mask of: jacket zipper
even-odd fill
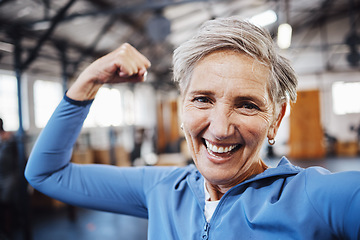
[[[229,190],[229,191],[224,194],[220,200],[220,201],[214,212],[212,217],[210,221],[210,222],[214,222],[214,220],[217,216],[217,213],[221,207],[221,206],[229,194],[230,193],[234,190],[232,189]],[[205,220],[205,224],[203,230],[202,239],[204,240],[208,240],[209,238],[210,223],[206,221],[205,214],[204,216]]]
[[[208,240],[209,238],[210,223],[208,222],[207,221],[205,216],[203,213],[203,219],[204,217],[205,224],[203,228],[202,235],[202,239],[204,240]],[[232,188],[224,194],[220,200],[220,201],[217,207],[216,208],[214,213],[210,221],[211,222],[213,222],[214,217],[216,218],[217,213],[219,210],[219,208],[224,200],[229,194],[229,192],[232,192],[234,188]],[[202,203],[198,200],[200,199],[196,197],[197,202],[201,209],[202,209]],[[194,189],[193,189],[192,185],[188,180],[188,185],[189,185],[193,193],[195,193]]]
[[[209,231],[210,225],[207,221],[204,222],[206,222],[204,226],[202,237],[203,240],[208,240],[209,235]]]

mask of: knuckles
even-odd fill
[[[117,55],[121,56],[125,56],[131,52],[133,48],[129,43],[125,43],[121,45],[116,52],[117,52]]]

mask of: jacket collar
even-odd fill
[[[287,176],[296,175],[304,169],[299,167],[292,165],[286,157],[282,157],[277,167],[273,168],[269,168],[263,172],[257,175],[255,175],[243,182],[232,188],[238,187],[249,183],[264,179],[269,178],[280,176]],[[204,178],[196,168],[195,165],[192,165],[188,168],[192,169],[192,173],[188,175],[187,180],[190,187],[198,200],[200,205],[203,206],[205,201],[205,195],[203,186],[204,182]]]
[[[256,181],[261,179],[279,176],[290,175],[295,175],[302,171],[304,169],[290,163],[288,159],[286,157],[282,157],[280,161],[277,166],[278,167],[273,168],[269,168],[263,172],[259,174],[254,176],[243,182],[244,183],[246,183]]]

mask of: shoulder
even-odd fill
[[[351,197],[352,193],[360,190],[360,171],[348,171],[333,173],[323,168],[319,167],[311,167],[304,170],[304,174],[306,189],[309,195],[315,197],[322,193],[331,198],[339,198],[343,199],[347,197]]]
[[[294,169],[290,163],[286,161],[279,165],[277,171],[282,172],[277,177],[272,185],[272,189],[276,188],[275,182],[281,182],[278,186],[282,191],[282,196],[286,196],[286,203],[291,203],[291,206],[284,204],[290,208],[297,209],[301,212],[313,212],[312,219],[320,218],[322,223],[329,227],[331,233],[343,239],[357,239],[360,234],[360,223],[357,219],[360,211],[360,179],[360,171],[347,171],[334,173],[322,167],[310,167],[305,169],[297,168]]]
[[[347,171],[334,173],[325,168],[316,166],[307,168],[303,168],[293,165],[290,161],[283,157],[276,168],[270,168],[263,173],[257,176],[261,178],[272,177],[285,178],[289,180],[293,180],[302,181],[308,188],[325,187],[331,185],[331,184],[340,185],[340,186],[345,184],[354,186],[359,185],[360,181],[360,171]]]
[[[326,169],[321,167],[317,167],[301,168],[293,165],[285,158],[283,158],[277,167],[269,169],[255,177],[252,181],[259,179],[265,179],[259,183],[261,183],[274,187],[278,186],[281,191],[289,190],[294,191],[301,189],[307,196],[310,200],[314,200],[318,199],[321,203],[323,197],[329,200],[339,198],[343,199],[347,197],[351,198],[352,194],[360,189],[360,171],[357,171],[333,173]]]
[[[360,223],[358,220],[358,214],[360,211],[360,205],[358,204],[360,201],[360,171],[351,171],[332,173],[321,168],[309,168],[305,170],[305,191],[308,199],[319,216],[321,216],[324,222],[326,222],[337,236],[343,236],[342,239],[357,239],[360,235]]]
[[[306,176],[307,185],[313,185],[311,186],[322,185],[328,185],[332,184],[345,186],[343,185],[359,185],[360,181],[360,171],[351,171],[333,172],[321,167],[310,167],[306,169],[305,168],[304,172]]]

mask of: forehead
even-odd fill
[[[231,90],[245,88],[268,92],[269,78],[270,70],[268,66],[253,58],[243,53],[231,50],[220,50],[222,51],[217,51],[205,56],[195,66],[188,88],[188,90],[200,87],[206,87],[211,88],[211,86],[215,87],[218,91],[222,89],[224,90],[228,88],[233,89]]]

